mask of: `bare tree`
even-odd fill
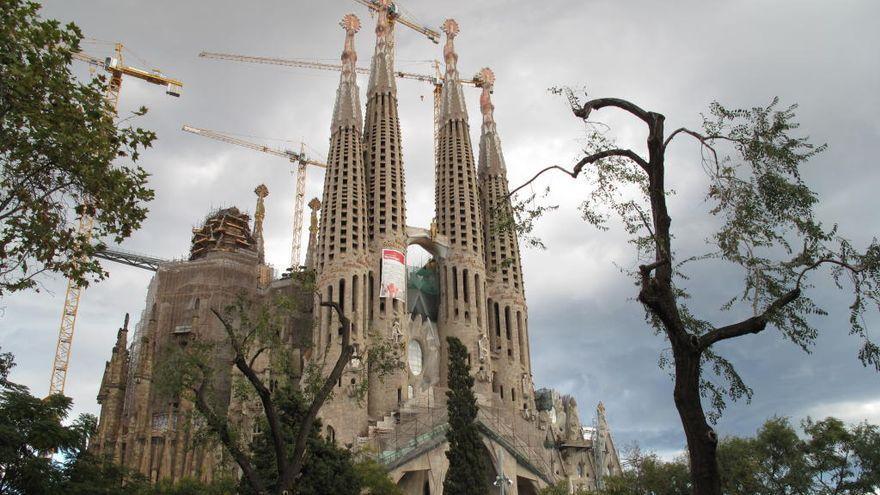
[[[338,316],[341,340],[339,355],[329,374],[312,381],[316,386],[306,394],[310,399],[306,413],[299,420],[292,451],[288,450],[284,434],[284,426],[277,401],[254,362],[266,352],[278,352],[284,350],[279,313],[262,306],[254,312],[249,302],[241,298],[222,312],[212,308],[212,312],[221,323],[227,338],[224,342],[191,342],[183,349],[170,349],[157,372],[162,387],[169,393],[186,393],[205,422],[207,428],[225,448],[242,471],[242,476],[255,493],[268,493],[269,482],[261,477],[253,463],[251,453],[240,442],[236,426],[228,420],[225,408],[219,407],[214,399],[214,379],[216,375],[212,363],[220,349],[230,349],[233,365],[244,377],[258,399],[265,417],[275,461],[277,475],[273,493],[281,494],[290,492],[302,470],[308,439],[313,429],[319,410],[332,394],[333,390],[355,353],[355,348],[351,342],[351,323],[337,302],[321,302],[320,306],[333,308]]]
[[[769,325],[808,352],[818,333],[808,317],[825,312],[808,296],[810,275],[825,267],[837,288],[843,289],[845,281],[854,300],[850,308],[850,333],[862,340],[858,359],[880,371],[880,348],[870,339],[862,318],[868,304],[877,305],[880,297],[880,246],[875,238],[864,251],[858,251],[851,242],[838,235],[836,226],[827,229],[813,216],[818,199],[802,179],[799,167],[826,147],[813,145],[806,138],[793,136],[795,106],[777,110],[778,98],[766,107],[730,110],[714,102],[700,132],[682,127],[666,134],[664,115],[645,110],[628,101],[616,98],[580,99],[568,88],[553,90],[568,97],[574,115],[588,124],[586,155],[570,170],[557,165],[549,166],[511,192],[511,196],[548,171],[560,171],[573,178],[585,177],[593,186],[582,206],[584,220],[604,230],[611,215],[618,217],[643,261],[632,273],[639,288],[638,297],[656,331],[669,341],[671,358],[664,358],[674,371],[674,400],[686,435],[694,494],[721,494],[716,452],[718,438],[712,426],[725,407],[725,398],[751,398],[751,391],[731,364],[714,350],[713,345],[764,331]],[[676,138],[696,139],[702,151],[702,168],[708,179],[707,201],[718,228],[708,240],[709,251],[676,260],[668,207],[666,151]],[[741,291],[720,306],[722,310],[747,309],[752,315],[731,324],[716,324],[696,316],[688,307],[687,277],[681,271],[686,264],[710,259],[739,266],[743,274]],[[636,150],[616,146],[606,132],[588,120],[596,111],[608,108],[622,110],[645,124],[647,156]],[[515,205],[521,228],[529,232],[534,215],[533,196]],[[702,405],[703,396],[712,403],[708,414]]]

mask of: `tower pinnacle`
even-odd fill
[[[478,72],[475,78],[482,89],[480,100],[480,107],[482,115],[482,122],[478,164],[478,172],[481,177],[487,174],[494,175],[502,175],[506,173],[506,168],[494,116],[494,105],[491,100],[491,95],[494,91],[495,74],[489,67],[485,67]],[[491,212],[484,212],[484,220],[488,225],[489,219],[485,217]]]
[[[335,132],[341,127],[355,127],[360,133],[362,116],[356,79],[356,69],[357,56],[354,46],[354,34],[360,30],[360,20],[353,14],[346,14],[340,23],[346,33],[344,47],[341,57],[342,69],[333,116],[331,132]]]
[[[265,184],[261,184],[253,191],[258,197],[254,215],[253,237],[255,241],[259,261],[264,262],[264,249],[263,226],[263,221],[265,217],[265,213],[264,198],[268,196],[269,192],[267,187]]]
[[[482,91],[480,98],[480,107],[483,118],[483,123],[484,129],[489,125],[494,127],[495,123],[494,118],[494,106],[490,99],[494,89],[495,76],[493,71],[487,66],[480,70],[475,78],[478,81]]]
[[[459,32],[459,27],[455,19],[447,19],[443,24],[441,29],[446,33],[447,39],[443,51],[446,68],[443,87],[441,91],[441,97],[439,123],[441,127],[451,120],[467,120],[467,113],[461,84],[459,80],[459,73],[457,67],[458,56],[454,47],[454,39]]]
[[[370,78],[367,90],[368,97],[376,93],[387,93],[396,94],[396,81],[394,73],[394,50],[393,25],[390,21],[389,16],[390,4],[389,0],[378,0],[379,6],[376,28],[376,46],[371,65]]]

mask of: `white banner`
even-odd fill
[[[406,274],[405,253],[391,249],[382,249],[382,267],[380,292],[379,296],[383,298],[391,298],[406,302]]]

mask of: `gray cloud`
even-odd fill
[[[494,99],[512,185],[519,184],[546,163],[570,164],[577,158],[582,128],[559,98],[548,94],[546,88],[559,84],[586,85],[591,95],[624,97],[666,115],[669,128],[699,125],[699,115],[714,98],[730,105],[762,104],[779,94],[785,103],[798,102],[802,131],[831,148],[808,167],[807,178],[822,197],[821,216],[861,243],[877,234],[879,168],[875,166],[880,130],[875,115],[880,106],[880,62],[877,58],[879,4],[870,1],[678,2],[555,1],[539,3],[495,0],[476,2],[411,0],[406,7],[432,26],[453,15],[463,28],[456,41],[463,75],[489,65],[498,77]],[[136,124],[159,132],[159,142],[142,158],[158,194],[146,225],[125,244],[130,249],[166,257],[182,256],[188,248],[189,230],[211,207],[229,205],[252,209],[254,186],[263,181],[269,186],[266,236],[269,262],[284,268],[289,256],[293,179],[286,161],[179,132],[182,123],[244,134],[304,141],[324,157],[337,75],[198,59],[201,50],[337,61],[343,38],[336,22],[347,12],[356,11],[366,25],[356,40],[361,63],[367,65],[372,49],[372,24],[364,9],[353,2],[120,1],[46,0],[44,15],[77,22],[90,37],[122,41],[152,63],[186,83],[180,100],[136,80],[123,83],[122,112],[145,104],[151,112]],[[562,208],[542,221],[538,231],[550,249],[523,253],[536,381],[577,396],[585,420],[597,401],[604,400],[619,445],[638,439],[642,445],[668,454],[684,447],[671,395],[671,380],[655,363],[666,343],[645,325],[633,285],[613,265],[633,267],[636,256],[619,231],[599,232],[580,221],[576,207],[587,193],[584,185],[554,177],[535,188],[552,185],[552,200]],[[817,322],[823,333],[809,357],[771,331],[719,349],[736,364],[755,392],[753,404],[733,404],[717,427],[724,434],[749,434],[769,415],[848,414],[847,419],[878,416],[880,377],[856,362],[856,342],[846,335],[846,300],[823,283],[812,294],[833,312]],[[124,313],[140,314],[149,277],[148,272],[112,265],[110,279],[84,292],[67,390],[76,401],[75,412],[97,412],[95,398],[103,366]],[[44,292],[8,296],[0,323],[0,346],[15,353],[19,363],[12,378],[45,394],[64,292],[64,280],[46,279]],[[399,99],[404,138],[409,224],[426,226],[433,215],[431,87],[401,80]],[[697,147],[683,140],[670,155],[671,209],[681,252],[698,252],[711,224],[705,217]],[[730,270],[708,264],[692,269],[695,311],[721,323],[735,317],[717,312],[718,303],[736,293]],[[401,27],[397,29],[398,65],[401,70],[431,72],[421,60],[440,58],[440,49]],[[597,116],[611,125],[622,144],[642,149],[645,131],[625,116],[610,110]],[[320,173],[309,174],[308,196],[320,196]],[[477,115],[476,90],[467,93],[472,115]],[[107,47],[90,43],[86,49],[104,55]],[[869,322],[876,337],[879,319],[873,314]],[[293,148],[297,143],[265,142]]]

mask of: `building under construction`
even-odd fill
[[[299,381],[308,364],[326,363],[326,374],[341,352],[338,315],[318,302],[336,301],[352,323],[351,338],[359,352],[346,369],[335,393],[319,412],[325,435],[339,444],[374,456],[387,467],[393,480],[408,494],[441,494],[447,466],[446,451],[447,336],[457,337],[467,348],[479,406],[478,425],[482,435],[490,478],[506,485],[504,493],[531,494],[550,484],[565,480],[572,489],[601,487],[603,477],[621,470],[601,402],[591,425],[582,425],[575,400],[546,389],[536,390],[532,380],[528,316],[518,242],[515,233],[503,227],[511,213],[505,164],[491,100],[495,76],[486,68],[479,73],[481,128],[478,152],[475,158],[454,43],[459,28],[453,19],[445,21],[444,73],[438,116],[434,222],[423,228],[407,225],[404,171],[394,65],[393,34],[386,2],[381,2],[365,106],[361,105],[356,77],[355,35],[360,26],[356,16],[346,16],[341,75],[332,118],[322,201],[313,200],[306,265],[277,278],[264,262],[262,233],[264,186],[258,187],[253,226],[248,215],[233,207],[211,212],[193,232],[189,260],[162,264],[149,286],[146,306],[130,337],[127,321],[119,333],[97,397],[101,405],[99,429],[93,448],[154,479],[193,477],[208,480],[237,470],[220,445],[204,441],[203,424],[188,398],[166,394],[153,375],[168,348],[199,342],[224,342],[225,330],[211,310],[220,310],[241,295],[264,301],[283,293],[302,303],[285,321],[282,342],[291,357],[283,377],[264,359],[256,363],[267,383],[285,380]],[[248,436],[261,409],[232,393],[239,375],[230,363],[231,349],[212,356],[217,373],[212,382],[212,399]],[[379,377],[361,359],[376,342],[390,343],[402,351],[404,367]],[[422,267],[406,267],[406,251],[413,243],[422,246],[434,257]],[[367,396],[361,401],[353,384],[367,382]]]

